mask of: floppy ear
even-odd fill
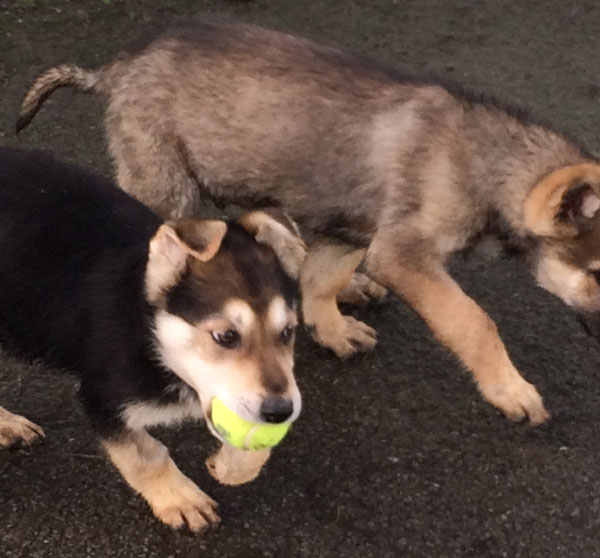
[[[179,237],[187,246],[191,254],[202,262],[206,262],[213,258],[219,249],[227,230],[227,225],[224,221],[218,220],[200,220],[187,219],[176,222],[173,227]]]
[[[600,209],[600,196],[598,191],[600,183],[600,165],[590,163],[563,167],[551,173],[538,182],[529,195],[525,202],[524,209],[524,218],[525,226],[536,235],[556,238],[573,237],[588,226]]]
[[[145,278],[145,284],[147,296],[150,301],[156,301],[166,290],[175,285],[186,269],[188,256],[192,256],[204,262],[210,260],[217,252],[227,229],[226,222],[214,220],[207,220],[193,221],[179,221],[174,227],[167,224],[161,225],[150,242]]]
[[[273,209],[254,211],[244,215],[238,220],[239,224],[255,237],[258,243],[267,245],[273,249],[285,271],[294,279],[298,279],[303,261],[306,255],[306,246],[300,235],[297,225],[285,212]]]

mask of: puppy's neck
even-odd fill
[[[559,133],[545,126],[529,121],[526,116],[513,115],[492,105],[488,106],[482,105],[473,107],[466,116],[467,128],[473,151],[472,155],[474,180],[482,186],[492,220],[501,223],[503,235],[508,234],[514,240],[523,239],[525,242],[530,235],[524,223],[524,207],[526,199],[539,181],[551,172],[561,167],[595,161],[593,157],[581,146]]]

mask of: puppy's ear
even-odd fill
[[[179,237],[189,248],[192,255],[201,261],[206,262],[213,258],[219,249],[227,230],[227,226],[225,222],[220,220],[197,220],[188,219],[178,221],[173,227]]]
[[[592,164],[581,164],[561,168],[551,173],[538,182],[529,195],[525,202],[524,209],[524,219],[525,225],[530,231],[539,236],[558,238],[573,237],[587,228],[600,209],[600,165]]]
[[[245,214],[238,220],[239,224],[252,234],[259,243],[267,245],[273,249],[285,271],[294,279],[298,279],[303,261],[306,255],[306,246],[295,223],[285,212],[274,209],[255,211]]]
[[[210,260],[217,252],[227,229],[226,222],[214,220],[188,221],[179,221],[175,226],[165,224],[161,225],[150,242],[145,278],[146,293],[149,300],[153,302],[157,300],[170,288],[176,284],[186,269],[188,256],[192,256],[204,262]]]

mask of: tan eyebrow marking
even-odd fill
[[[256,320],[256,315],[255,313],[247,302],[238,298],[232,298],[226,302],[223,308],[223,313],[226,318],[242,332],[248,332]]]

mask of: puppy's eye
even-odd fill
[[[282,330],[280,334],[280,338],[281,342],[285,345],[289,344],[292,338],[294,331],[294,327],[290,325],[288,325]]]
[[[212,331],[211,334],[214,341],[221,346],[225,348],[232,349],[238,347],[240,344],[241,338],[238,332],[232,329],[222,331]]]
[[[591,273],[595,280],[598,285],[600,285],[600,270],[594,270],[596,271],[591,271]]]

